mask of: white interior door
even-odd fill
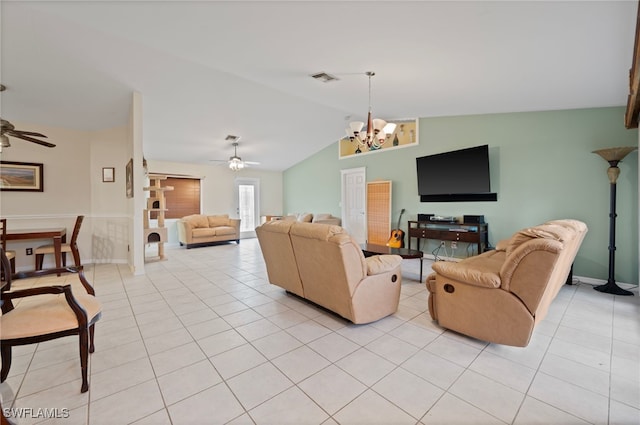
[[[236,202],[238,218],[241,219],[240,238],[249,238],[256,237],[255,233],[255,229],[259,224],[259,213],[260,183],[259,179],[253,178],[236,178],[235,182]]]
[[[367,239],[366,200],[366,169],[364,167],[351,169],[341,171],[342,177],[342,225],[357,242],[361,244],[365,243]]]

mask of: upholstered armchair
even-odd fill
[[[2,367],[0,371],[0,382],[4,382],[8,376],[12,361],[12,347],[41,342],[72,335],[78,335],[82,379],[81,392],[86,392],[89,386],[88,375],[88,354],[94,351],[94,332],[95,324],[101,316],[101,304],[95,297],[95,292],[85,277],[82,267],[69,267],[11,274],[9,262],[2,248],[0,248],[0,259],[4,281],[0,282],[0,292],[2,308],[0,319],[0,353],[2,361]],[[17,279],[38,277],[63,273],[72,273],[80,280],[78,285],[67,283],[65,278],[70,275],[64,275],[58,279],[61,283],[45,286],[34,286],[26,289],[12,288],[12,282]]]

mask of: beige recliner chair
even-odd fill
[[[429,292],[429,310],[432,318],[445,328],[485,341],[514,346],[528,346],[534,327],[543,320],[551,303],[567,279],[578,250],[587,231],[587,225],[577,220],[556,220],[518,231],[509,239],[498,243],[495,250],[457,262],[435,262],[432,267],[435,272],[427,278],[427,288]]]
[[[398,307],[401,285],[401,257],[394,255],[382,255],[365,258],[360,247],[350,235],[340,226],[281,220],[267,222],[255,229],[264,257],[270,282],[332,311],[357,324],[372,322],[396,312]]]

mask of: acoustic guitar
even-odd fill
[[[398,222],[397,228],[391,231],[391,235],[386,245],[392,248],[404,248],[404,238],[405,234],[403,230],[400,229],[401,218],[405,211],[405,209],[402,209],[399,217]]]

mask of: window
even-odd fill
[[[170,219],[176,219],[193,214],[200,214],[201,210],[200,187],[200,179],[196,178],[187,178],[169,177],[161,183],[162,186],[172,186],[174,190],[165,192],[166,209],[165,218]],[[151,212],[151,219],[157,218],[157,213]]]

